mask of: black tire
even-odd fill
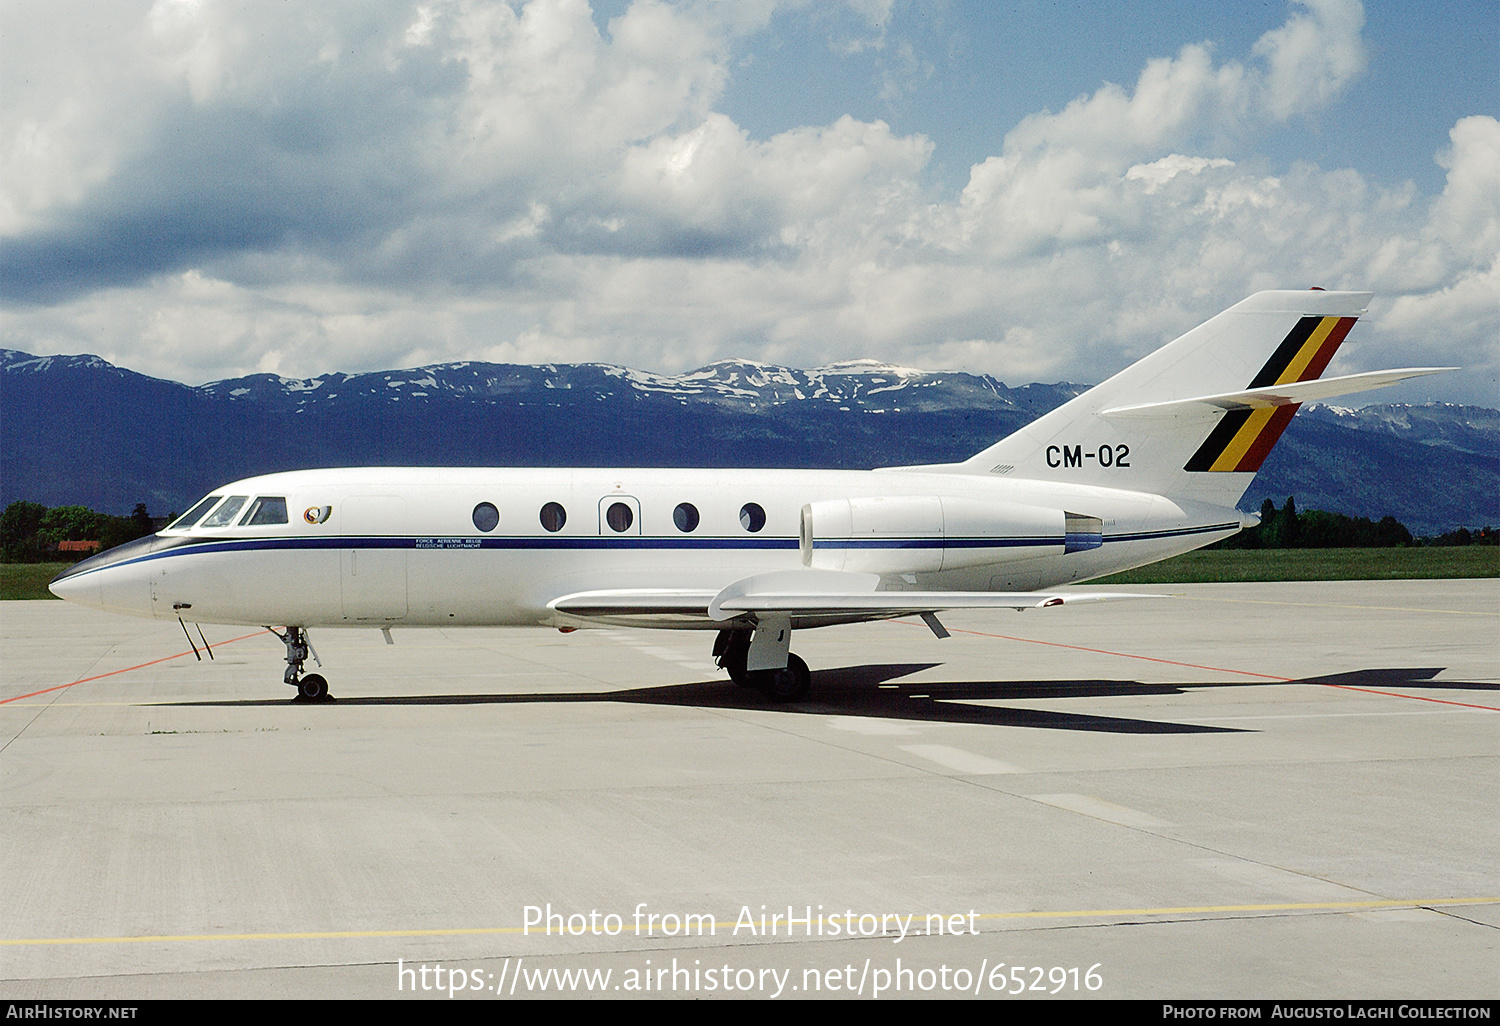
[[[725,670],[736,685],[742,687],[750,687],[756,683],[746,668],[749,646],[749,634],[738,634],[730,641],[727,649],[720,658],[719,665]]]
[[[301,678],[298,684],[298,698],[304,701],[313,702],[328,701],[328,684],[325,678],[319,674],[310,674]]]
[[[769,700],[780,703],[796,702],[806,697],[810,689],[810,672],[805,662],[794,654],[789,654],[787,667],[779,670],[758,671],[752,675],[756,685]]]
[[[741,652],[738,659],[727,662],[724,668],[728,673],[733,683],[737,686],[743,688],[751,687],[756,685],[755,675],[750,673],[746,668],[746,656]]]

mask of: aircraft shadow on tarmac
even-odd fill
[[[1244,729],[1167,721],[976,704],[1086,697],[1131,697],[1177,695],[1208,689],[1318,684],[1375,690],[1398,688],[1492,690],[1500,685],[1469,682],[1433,682],[1441,668],[1368,669],[1289,681],[1150,683],[1128,680],[916,682],[890,683],[903,677],[941,665],[937,663],[866,664],[814,672],[811,699],[784,705],[767,702],[757,691],[722,680],[593,692],[514,693],[344,697],[328,704],[367,706],[473,705],[624,702],[652,705],[733,709],[1120,733],[1238,733]],[[177,705],[236,707],[292,704],[283,699],[181,702]]]

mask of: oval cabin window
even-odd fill
[[[474,507],[472,515],[472,522],[479,531],[487,533],[494,530],[499,522],[499,513],[496,506],[488,502],[481,502]]]
[[[543,527],[550,532],[557,532],[561,530],[567,521],[566,512],[563,506],[556,502],[549,502],[542,507],[540,514],[540,520]]]
[[[608,507],[605,519],[610,529],[618,533],[626,531],[630,528],[633,522],[633,511],[628,504],[621,502],[615,502]]]
[[[745,504],[740,511],[740,522],[743,528],[752,533],[759,532],[766,524],[766,513],[759,504],[751,502]]]

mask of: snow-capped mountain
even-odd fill
[[[260,374],[206,384],[194,390],[204,395],[281,409],[310,408],[336,400],[388,402],[444,400],[576,402],[588,398],[674,399],[682,404],[703,403],[748,410],[795,402],[831,405],[852,410],[944,409],[978,403],[1030,411],[1041,402],[1049,406],[1078,392],[1075,386],[1030,386],[1014,390],[987,376],[924,371],[867,361],[852,361],[806,370],[742,360],[723,360],[684,374],[668,375],[603,364],[518,365],[465,362],[351,375],[333,373],[306,380]]]
[[[1033,384],[1012,388],[992,377],[854,361],[805,370],[741,360],[720,361],[684,374],[666,375],[601,364],[508,365],[472,362],[301,379],[259,374],[194,387],[140,375],[90,355],[41,357],[0,349],[0,505],[21,498],[49,505],[77,503],[122,514],[143,500],[154,514],[181,510],[211,487],[237,478],[291,468],[345,465],[746,466],[860,468],[963,459],[1084,390],[1085,385]],[[1386,405],[1353,409],[1315,404],[1296,417],[1241,504],[1254,511],[1265,498],[1378,519],[1389,513],[1420,534],[1500,522],[1500,412],[1472,407]]]

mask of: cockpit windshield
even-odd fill
[[[200,526],[205,528],[220,527],[231,524],[235,517],[246,501],[249,496],[229,496]]]
[[[193,526],[211,508],[223,497],[219,495],[210,495],[195,506],[187,513],[180,517],[169,526],[166,530],[184,530]]]

